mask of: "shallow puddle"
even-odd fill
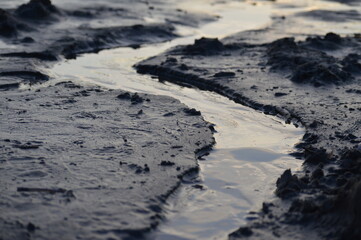
[[[168,83],[162,83],[148,76],[137,74],[132,65],[144,59],[158,54],[172,46],[192,43],[194,39],[204,35],[210,37],[220,36],[220,29],[224,29],[223,35],[233,34],[232,29],[237,31],[255,28],[255,21],[260,27],[268,22],[271,13],[269,5],[261,5],[258,20],[256,15],[249,25],[230,27],[236,21],[234,12],[235,4],[242,5],[244,11],[249,11],[252,6],[248,4],[239,2],[228,5],[224,4],[212,6],[212,13],[224,16],[221,20],[207,25],[199,29],[185,28],[180,29],[181,33],[189,35],[170,42],[149,46],[145,46],[139,49],[123,48],[112,50],[103,51],[98,54],[87,54],[74,60],[67,61],[57,65],[51,70],[54,77],[48,84],[69,80],[86,84],[94,84],[113,89],[122,89],[128,91],[170,96],[181,101],[190,107],[201,111],[206,120],[215,124],[217,132],[215,136],[217,144],[210,155],[199,161],[201,172],[195,179],[186,179],[179,189],[169,200],[166,207],[167,220],[149,237],[153,239],[224,239],[231,232],[246,222],[246,218],[249,211],[259,209],[264,200],[269,200],[274,197],[275,181],[285,169],[290,168],[297,170],[302,163],[288,155],[293,149],[294,144],[298,142],[304,133],[303,129],[298,129],[291,125],[286,125],[279,119],[265,115],[252,109],[237,104],[230,100],[215,93],[182,87]],[[234,20],[227,20],[227,16]]]

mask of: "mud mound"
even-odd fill
[[[344,59],[335,57],[331,55],[327,54],[325,50],[335,50],[347,46],[361,45],[357,40],[346,38],[342,38],[338,35],[333,33],[329,33],[323,37],[308,38],[305,42],[296,43],[293,38],[286,38],[278,40],[269,44],[267,53],[268,59],[268,63],[273,71],[278,71],[287,70],[291,72],[291,81],[298,83],[307,83],[318,87],[323,85],[332,84],[338,85],[350,82],[355,78],[353,74],[359,70],[358,58],[357,55],[346,56]]]
[[[22,5],[17,8],[15,12],[16,16],[17,16],[24,19],[31,20],[37,20],[52,19],[52,20],[56,19],[56,16],[60,14],[60,11],[52,4],[50,0],[31,0],[30,2]]]
[[[186,46],[183,50],[183,53],[187,55],[209,55],[216,54],[224,49],[224,45],[216,38],[202,38],[195,40],[194,44]]]

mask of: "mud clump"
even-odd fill
[[[338,35],[333,33],[327,33],[323,38],[317,37],[313,38],[309,38],[304,42],[296,43],[293,38],[284,38],[273,42],[268,45],[267,56],[268,54],[268,63],[273,71],[290,71],[291,73],[290,80],[297,83],[306,83],[311,84],[317,87],[324,85],[331,84],[340,85],[351,81],[355,78],[352,73],[359,72],[361,68],[360,64],[358,62],[359,58],[357,54],[353,54],[343,59],[339,59],[330,55],[323,51],[325,49],[336,49],[338,48],[347,42],[352,42],[353,45],[358,43],[347,38],[345,40]]]
[[[160,166],[171,166],[175,165],[175,163],[170,161],[161,161]]]
[[[288,94],[286,93],[280,92],[276,92],[274,95],[276,97],[280,97],[285,96]]]
[[[234,77],[236,74],[233,72],[225,72],[221,71],[223,72],[219,72],[213,75],[213,76],[218,78],[225,77]]]
[[[305,42],[301,43],[302,46],[313,48],[317,50],[317,49],[326,50],[335,50],[340,48],[347,40],[342,38],[340,35],[330,32],[332,33],[328,33],[323,37],[315,36],[317,37],[308,37]]]
[[[216,38],[204,38],[203,36],[203,38],[195,40],[195,42],[193,45],[189,45],[187,46],[183,49],[183,53],[187,55],[212,55],[216,54],[224,49],[224,45]]]
[[[229,233],[229,238],[230,240],[237,239],[241,238],[248,237],[252,236],[253,232],[251,229],[252,228],[246,227],[240,227],[239,229],[234,232],[230,234]]]
[[[353,79],[352,75],[344,71],[336,64],[324,64],[316,62],[308,62],[295,68],[291,80],[297,83],[312,83],[316,87],[321,86],[328,83],[340,84],[349,80]]]
[[[193,108],[189,109],[191,108],[185,108],[183,109],[184,113],[188,114],[186,115],[195,116],[200,116],[201,114],[201,112]]]
[[[139,104],[143,102],[144,100],[144,98],[140,97],[138,94],[138,93],[131,94],[127,92],[125,93],[120,94],[116,97],[119,99],[124,100],[130,100],[132,104]]]
[[[288,169],[282,174],[280,178],[278,178],[276,184],[277,188],[276,191],[276,195],[283,199],[286,199],[296,195],[303,188],[303,184],[300,181],[296,175],[292,175],[292,173],[290,169]]]
[[[21,5],[16,9],[15,14],[19,17],[25,19],[32,20],[55,19],[55,16],[60,14],[60,11],[53,5],[52,4],[50,0],[31,0],[29,3]]]

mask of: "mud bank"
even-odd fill
[[[187,173],[198,171],[197,157],[200,149],[212,147],[214,140],[209,125],[195,109],[191,109],[172,98],[79,86],[70,82],[60,83],[55,86],[32,89],[32,85],[50,80],[48,67],[65,58],[75,58],[78,53],[97,52],[102,49],[125,46],[137,48],[144,44],[166,41],[178,37],[174,25],[191,25],[195,27],[202,23],[215,20],[215,17],[202,14],[194,14],[175,8],[175,4],[169,1],[143,2],[123,1],[119,3],[108,1],[92,5],[71,1],[60,1],[58,6],[46,0],[33,0],[28,3],[15,7],[15,1],[1,3],[11,7],[0,11],[1,53],[0,79],[1,101],[0,168],[1,174],[0,239],[137,239],[158,225],[163,218],[163,207],[165,199],[175,190]]]
[[[141,62],[135,66],[138,72],[155,75],[162,81],[169,81],[179,84],[216,92],[244,105],[261,110],[267,114],[282,116],[287,123],[305,126],[307,131],[301,143],[296,146],[300,151],[293,154],[304,160],[304,173],[295,175],[287,169],[277,181],[276,195],[280,198],[273,202],[265,202],[257,218],[244,227],[229,235],[230,239],[246,238],[257,239],[303,239],[307,238],[336,239],[358,239],[361,235],[359,228],[360,219],[358,203],[361,168],[359,163],[361,156],[360,144],[361,140],[360,118],[361,114],[360,90],[360,51],[361,41],[358,35],[343,37],[333,33],[329,33],[323,36],[311,36],[301,41],[296,41],[292,37],[306,36],[310,28],[296,34],[289,34],[289,29],[296,27],[281,23],[276,16],[271,28],[237,34],[221,40],[204,38],[196,40],[194,44],[176,47],[160,55]],[[264,38],[268,33],[271,39],[286,35],[292,38],[283,38],[264,44]],[[292,15],[288,21],[296,24],[296,15]]]
[[[136,238],[155,227],[163,217],[162,205],[167,197],[175,190],[186,173],[199,171],[195,154],[200,150],[211,146],[214,142],[209,126],[196,110],[188,108],[177,100],[167,97],[139,94],[82,87],[71,83],[61,83],[56,86],[28,92],[13,91],[5,96],[1,94],[1,137],[0,141],[1,161],[1,208],[0,226],[2,239],[24,239],[28,238],[43,239],[102,239],[116,238],[127,239]]]

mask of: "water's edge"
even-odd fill
[[[205,120],[215,124],[215,128],[219,132],[214,135],[217,143],[210,155],[199,160],[201,172],[197,177],[185,179],[181,186],[169,199],[166,205],[166,221],[148,237],[152,239],[225,239],[227,234],[245,223],[250,210],[257,210],[265,199],[270,199],[274,197],[273,193],[276,179],[284,170],[289,168],[296,170],[302,165],[299,161],[288,155],[292,149],[294,144],[300,141],[304,131],[291,125],[285,125],[282,120],[268,116],[249,108],[237,104],[230,100],[215,93],[182,87],[169,83],[162,83],[147,76],[137,74],[132,67],[137,62],[160,53],[173,46],[190,43],[201,35],[218,36],[220,31],[224,31],[224,26],[238,20],[226,18],[219,22],[210,24],[190,35],[170,42],[143,47],[139,49],[123,48],[103,51],[98,54],[87,54],[76,59],[57,64],[51,71],[54,77],[47,85],[69,80],[82,84],[99,85],[106,88],[127,90],[127,91],[169,96],[178,99],[187,105],[201,111]],[[230,5],[228,10],[222,9],[224,16],[233,16],[229,12],[234,6]],[[263,18],[257,22],[260,26],[266,24],[269,18]],[[253,20],[249,28],[255,28]],[[268,17],[271,11],[265,7],[264,11],[268,11]],[[266,14],[261,11],[260,16]],[[245,11],[249,10],[244,6]]]

